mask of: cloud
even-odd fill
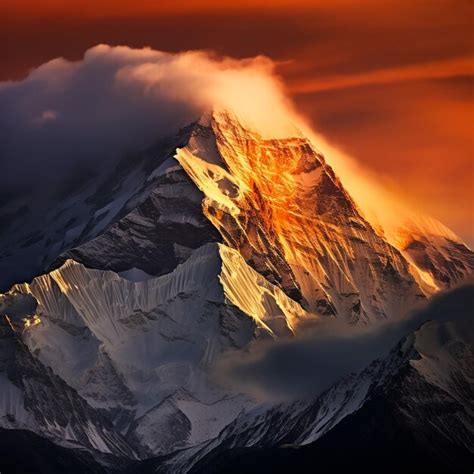
[[[421,63],[388,68],[378,69],[357,74],[353,74],[329,76],[316,79],[306,79],[293,82],[290,87],[290,91],[295,94],[304,94],[336,89],[342,89],[367,85],[383,84],[408,81],[432,79],[441,79],[464,76],[474,76],[474,58],[470,56],[464,57],[426,63]]]
[[[373,360],[386,354],[397,342],[429,320],[441,321],[472,317],[471,313],[474,306],[474,284],[468,284],[432,298],[426,306],[417,310],[400,321],[364,327],[351,326],[336,320],[321,321],[304,330],[303,336],[274,342],[256,342],[247,354],[230,354],[221,360],[214,378],[220,383],[263,399],[289,399],[307,397],[313,398],[328,388],[342,377],[352,372],[358,373]]]
[[[272,62],[262,56],[247,60],[236,60],[215,57],[208,53],[199,51],[170,54],[148,49],[137,49],[99,45],[87,51],[81,61],[71,62],[58,58],[35,69],[24,81],[0,83],[0,150],[2,173],[0,193],[1,203],[28,195],[31,201],[53,194],[63,181],[73,175],[92,173],[102,166],[111,165],[126,152],[135,152],[150,145],[158,138],[169,134],[199,118],[202,113],[215,105],[230,106],[244,112],[253,111],[256,122],[261,122],[259,114],[267,113],[269,107],[274,108],[273,125],[282,118],[281,111],[285,100],[277,80],[272,76]]]

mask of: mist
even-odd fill
[[[358,373],[374,360],[387,354],[398,342],[430,320],[440,321],[455,320],[461,318],[471,318],[474,310],[474,283],[470,283],[433,297],[423,306],[397,321],[376,324],[368,327],[353,326],[336,319],[320,320],[291,339],[272,341],[256,341],[247,353],[229,354],[221,360],[215,373],[215,380],[222,385],[228,386],[262,400],[289,400],[316,397],[340,379],[351,373]]]

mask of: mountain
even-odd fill
[[[98,164],[95,175],[84,178],[80,175],[70,182],[64,183],[64,189],[58,189],[55,204],[49,209],[35,209],[35,203],[28,201],[28,196],[16,212],[1,216],[0,237],[2,244],[0,251],[0,291],[4,291],[15,283],[29,280],[36,276],[49,270],[61,253],[79,245],[99,235],[111,225],[134,209],[147,198],[158,183],[155,182],[162,168],[174,155],[176,148],[185,145],[192,127],[188,127],[171,136],[158,140],[148,148],[122,157],[118,157],[113,166],[104,168]]]
[[[206,383],[208,370],[224,350],[244,348],[253,339],[289,334],[297,319],[306,317],[306,311],[248,266],[237,252],[222,245],[213,243],[200,248],[186,261],[169,274],[139,282],[129,281],[110,271],[88,269],[81,264],[68,259],[58,270],[36,278],[29,284],[15,285],[12,295],[33,297],[36,301],[35,318],[42,322],[22,329],[22,338],[33,355],[56,373],[95,408],[104,411],[126,437],[141,445],[146,452],[167,452],[174,447],[198,443],[213,436],[249,402],[244,397],[230,396]],[[149,431],[162,429],[164,423],[169,423],[168,430],[174,432],[174,439],[146,439]],[[217,407],[223,412],[222,419],[199,428]],[[176,418],[182,418],[181,428],[176,428]]]
[[[351,467],[377,472],[383,469],[392,472],[469,472],[474,460],[474,373],[474,320],[470,312],[474,304],[474,285],[455,291],[439,303],[444,309],[456,299],[461,299],[466,306],[455,314],[444,314],[444,320],[429,321],[403,339],[383,357],[373,362],[358,374],[352,374],[342,379],[315,400],[307,402],[289,403],[271,407],[260,406],[253,412],[239,418],[225,428],[217,438],[194,449],[181,451],[170,457],[138,465],[133,472],[194,472],[198,473],[243,472],[260,472],[263,468],[270,472],[284,472],[292,466],[307,467],[317,464],[321,470]],[[339,456],[342,448],[345,456]]]
[[[204,194],[203,211],[219,230],[226,244],[237,249],[256,270],[272,282],[280,285],[288,295],[301,303],[309,310],[318,314],[345,317],[351,321],[364,323],[381,318],[390,318],[411,306],[421,297],[421,292],[408,270],[408,265],[398,251],[381,238],[358,211],[355,204],[325,161],[306,138],[267,140],[256,133],[247,130],[227,113],[215,114],[211,124],[212,134],[202,134],[192,137],[187,147],[178,151],[177,158]],[[398,287],[398,295],[403,294],[403,299],[393,294],[393,287]],[[216,148],[219,153],[208,152]]]
[[[446,360],[455,365],[440,342],[432,350],[442,355],[433,368],[419,369],[418,333],[361,373],[345,378],[318,399],[287,405],[256,400],[254,396],[221,386],[213,377],[217,362],[228,353],[247,353],[253,344],[285,338],[298,338],[310,323],[327,318],[353,325],[370,326],[386,321],[395,324],[434,292],[452,287],[473,274],[474,254],[451,232],[434,224],[401,222],[395,233],[372,225],[310,140],[301,135],[284,139],[266,138],[228,111],[215,111],[173,136],[160,141],[78,188],[46,216],[30,215],[10,216],[0,267],[14,269],[5,281],[19,281],[0,297],[5,352],[2,356],[4,385],[0,427],[14,431],[38,449],[71,448],[71,462],[77,462],[77,449],[89,451],[100,465],[109,470],[136,461],[137,469],[158,468],[164,472],[184,472],[190,469],[213,469],[211,460],[225,452],[246,447],[277,448],[282,444],[311,445],[364,409],[368,420],[380,402],[399,415],[402,432],[410,429],[409,416],[420,426],[419,412],[438,406],[441,415],[455,405],[460,414],[451,426],[440,418],[436,430],[422,435],[451,442],[464,452],[460,436],[472,434],[469,385],[473,375],[466,370],[456,373],[456,396],[428,376],[430,369],[445,378]],[[39,443],[35,436],[21,434],[25,429],[54,444]],[[411,402],[396,402],[398,395],[407,393]],[[425,390],[436,395],[426,398]]]
[[[399,248],[418,276],[418,280],[421,286],[427,288],[427,292],[430,293],[452,287],[457,282],[465,280],[471,276],[474,263],[473,252],[449,229],[438,221],[428,217],[419,216],[415,219],[413,218],[407,219],[399,223],[396,229],[391,232],[395,247]]]
[[[15,430],[29,430],[64,446],[85,449],[100,456],[102,452],[105,463],[108,457],[121,457],[127,459],[136,457],[133,449],[116,431],[109,419],[93,408],[48,367],[31,354],[8,319],[3,317],[0,328],[0,354],[1,360],[0,371],[1,389],[0,394],[1,416],[1,427]]]
[[[175,159],[167,159],[154,174],[156,186],[145,202],[113,225],[101,236],[67,252],[62,258],[71,258],[93,268],[121,271],[137,268],[151,275],[165,274],[184,261],[196,248],[209,242],[219,241],[239,251],[249,265],[309,311],[322,315],[337,315],[362,324],[403,314],[419,300],[438,290],[451,287],[471,274],[474,268],[474,254],[450,231],[439,232],[441,225],[408,226],[407,221],[397,229],[397,238],[388,239],[367,221],[323,157],[305,137],[269,140],[244,127],[236,117],[226,112],[216,112],[190,129],[187,144],[177,150]]]

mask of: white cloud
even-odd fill
[[[11,201],[26,195],[45,194],[45,190],[54,191],[59,183],[81,169],[93,171],[95,167],[112,163],[126,152],[134,152],[148,146],[157,139],[173,132],[199,118],[201,114],[215,106],[230,107],[255,125],[272,127],[272,134],[285,133],[283,129],[288,122],[288,105],[280,84],[273,74],[273,62],[263,57],[240,60],[216,57],[207,52],[196,51],[173,54],[148,49],[137,49],[99,45],[86,52],[82,61],[72,62],[59,58],[40,65],[25,80],[0,84],[0,152],[2,172],[0,196],[0,210],[8,197]]]

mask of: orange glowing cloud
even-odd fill
[[[462,76],[470,76],[474,75],[474,57],[464,57],[427,63],[416,64],[397,67],[380,69],[356,74],[330,76],[317,79],[302,80],[293,82],[290,86],[290,91],[295,94],[319,92],[327,90],[338,89],[374,84],[383,84],[408,81],[428,79],[441,79]]]

